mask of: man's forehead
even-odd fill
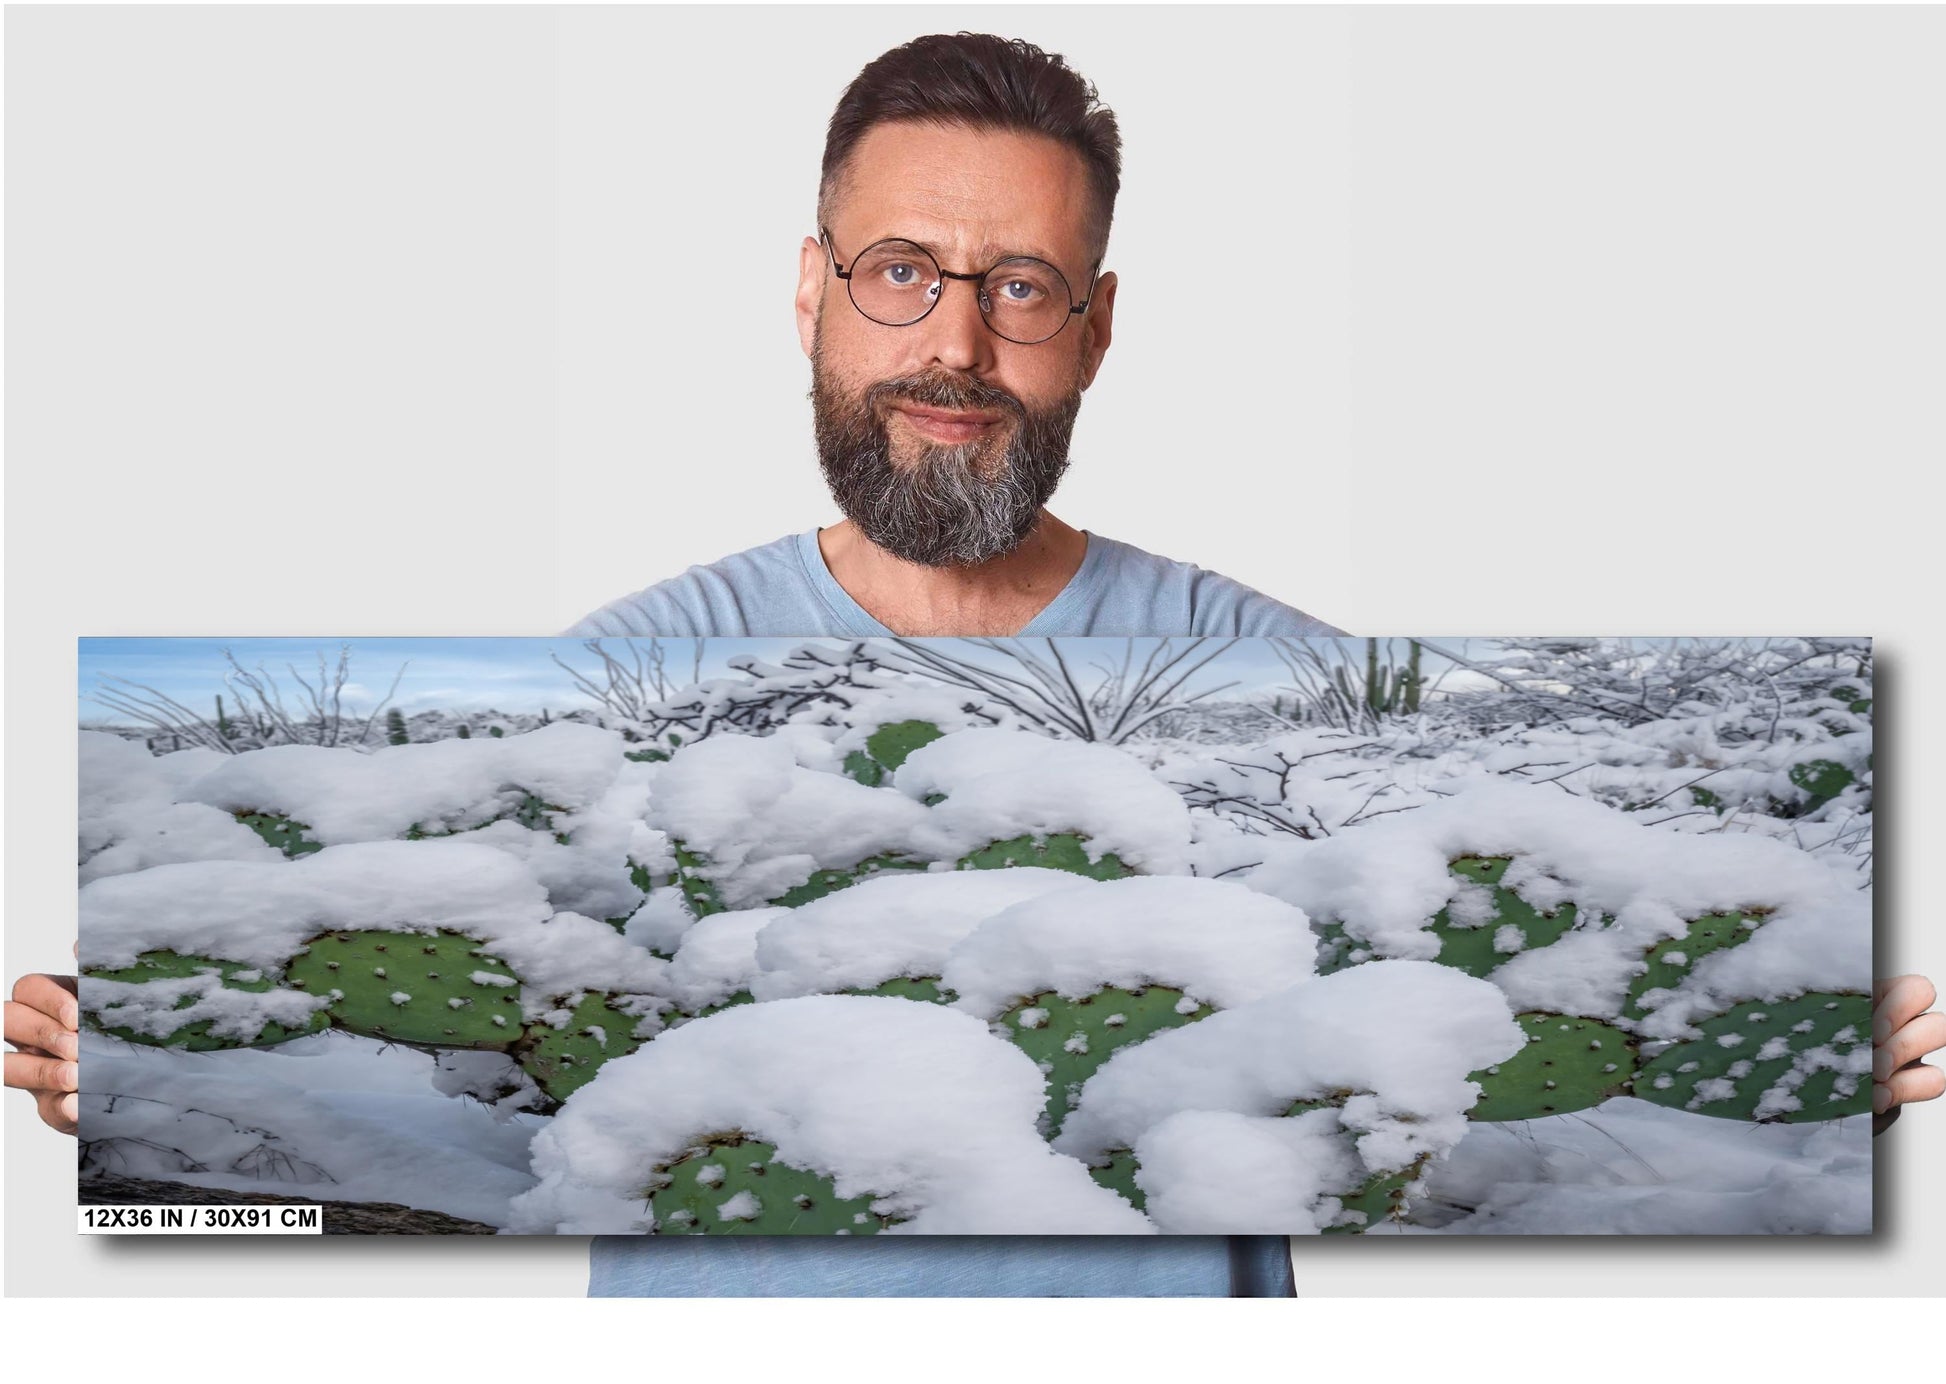
[[[1028,133],[889,121],[869,130],[854,150],[839,190],[835,212],[856,245],[893,237],[913,240],[941,258],[989,263],[1011,255],[1032,255],[1061,265],[1086,253],[1091,206],[1086,168],[1077,152],[1049,138]]]

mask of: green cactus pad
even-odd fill
[[[892,978],[870,988],[854,988],[844,992],[850,994],[904,998],[919,1002],[934,1003],[942,1002],[938,977],[901,977]]]
[[[202,956],[162,950],[140,953],[133,966],[113,970],[93,969],[84,972],[89,978],[132,984],[191,977],[213,969],[219,973],[223,987],[260,994],[274,989],[276,983],[258,968]],[[326,1012],[319,1010],[307,1025],[294,1029],[268,1021],[254,1038],[247,1040],[210,1034],[212,1020],[199,1020],[160,1038],[130,1028],[101,1022],[97,1011],[90,1011],[91,1027],[129,1042],[192,1051],[209,1051],[246,1047],[266,1047],[328,1028],[330,1020]],[[173,1007],[186,1009],[196,1004],[195,996],[183,995]]]
[[[1110,987],[1076,1000],[1045,991],[1013,1006],[999,1020],[1010,1039],[1033,1059],[1047,1076],[1049,1093],[1046,1109],[1050,1134],[1058,1131],[1073,1103],[1075,1092],[1115,1051],[1166,1029],[1178,1027],[1213,1013],[1211,1006],[1187,1000],[1182,990],[1158,985],[1135,990]]]
[[[1428,1159],[1428,1154],[1402,1170],[1372,1174],[1357,1186],[1338,1193],[1341,1204],[1341,1221],[1322,1229],[1322,1234],[1361,1234],[1383,1222],[1403,1220],[1408,1203],[1405,1189],[1419,1177]],[[1327,1108],[1340,1109],[1354,1092],[1340,1088],[1324,1098],[1295,1100],[1283,1114],[1288,1118]]]
[[[1139,1164],[1132,1151],[1124,1149],[1112,1152],[1105,1164],[1088,1167],[1089,1175],[1097,1184],[1120,1195],[1138,1210],[1146,1210],[1146,1195],[1134,1180]]]
[[[880,787],[883,782],[885,770],[878,762],[863,752],[855,750],[847,753],[843,763],[843,773],[867,787]]]
[[[1477,927],[1459,927],[1450,920],[1448,908],[1441,908],[1428,929],[1442,941],[1438,962],[1483,978],[1515,954],[1497,950],[1495,943],[1500,929],[1512,924],[1524,938],[1523,951],[1550,945],[1575,925],[1576,907],[1566,903],[1552,913],[1543,913],[1499,883],[1511,862],[1507,857],[1464,857],[1451,863],[1451,872],[1492,889],[1497,917]]]
[[[405,833],[406,840],[444,839],[480,829],[501,821],[512,821],[531,830],[552,831],[554,814],[565,814],[568,809],[547,802],[532,793],[524,792],[512,806],[468,826],[447,830],[428,830],[420,824],[414,824]],[[555,839],[564,845],[568,840],[567,834],[554,831]]]
[[[339,993],[327,1012],[339,1027],[397,1042],[452,1048],[506,1048],[520,1038],[524,1024],[518,981],[504,963],[486,953],[479,942],[450,932],[427,934],[380,931],[343,931],[314,938],[288,968],[289,982],[315,994]],[[501,982],[473,980],[475,974],[502,978]]]
[[[689,905],[692,914],[698,920],[727,910],[716,884],[698,873],[709,864],[706,854],[692,850],[679,840],[672,839],[671,846],[677,864],[676,881]]]
[[[1710,914],[1691,921],[1683,935],[1657,943],[1647,954],[1647,970],[1630,984],[1622,1013],[1629,1018],[1643,1018],[1647,1012],[1641,1005],[1641,997],[1651,989],[1677,987],[1701,957],[1739,944],[1750,937],[1766,915],[1765,911]]]
[[[881,726],[868,737],[866,744],[870,756],[888,771],[897,771],[914,750],[943,737],[944,732],[936,725],[925,720],[910,719]]]
[[[854,750],[848,753],[843,764],[844,773],[865,786],[878,787],[884,783],[887,774],[899,768],[913,751],[944,735],[934,723],[920,720],[907,720],[881,726],[868,737],[865,751]]]
[[[1547,1013],[1523,1013],[1516,1018],[1528,1038],[1527,1045],[1514,1056],[1494,1066],[1470,1074],[1470,1079],[1481,1085],[1481,1096],[1468,1115],[1477,1122],[1498,1122],[1536,1118],[1588,1108],[1614,1096],[1627,1094],[1638,1064],[1634,1038],[1618,1029],[1594,1019]]]
[[[729,997],[720,1002],[704,1006],[695,1013],[694,1018],[705,1018],[730,1008],[755,1003],[754,997],[748,989],[742,989],[732,993]]]
[[[561,1102],[594,1077],[602,1063],[636,1050],[642,1043],[632,1036],[638,1020],[611,1006],[608,995],[589,993],[574,1007],[568,1023],[558,1029],[544,1022],[529,1025],[522,1047],[517,1050],[517,1060],[551,1098]]]
[[[1642,1065],[1632,1094],[1661,1105],[1736,1120],[1756,1120],[1764,1095],[1783,1082],[1801,1108],[1763,1117],[1791,1122],[1807,1122],[1868,1113],[1871,1108],[1871,1071],[1845,1076],[1841,1092],[1838,1074],[1829,1069],[1811,1070],[1810,1050],[1823,1048],[1842,1058],[1871,1042],[1871,1002],[1867,995],[1848,993],[1810,993],[1783,1002],[1748,1002],[1698,1024],[1702,1038],[1673,1044]]]
[[[1408,1167],[1397,1172],[1376,1174],[1357,1187],[1341,1195],[1341,1220],[1322,1229],[1321,1234],[1361,1234],[1387,1222],[1403,1222],[1409,1205],[1406,1189],[1419,1178],[1430,1155],[1425,1155]]]
[[[268,844],[280,850],[289,858],[295,858],[322,850],[323,846],[307,836],[308,826],[283,815],[258,812],[240,812],[234,814],[237,821],[253,830]]]
[[[658,1234],[784,1234],[871,1235],[902,1220],[872,1212],[873,1194],[839,1199],[832,1178],[778,1161],[775,1146],[737,1132],[710,1136],[675,1160],[655,1166],[648,1198]]]
[[[771,906],[797,907],[883,873],[925,871],[928,863],[886,854],[872,857],[846,869],[822,869],[815,872],[809,880],[768,901]]]
[[[1043,838],[1022,836],[992,843],[961,858],[957,863],[959,869],[991,869],[1027,866],[1061,870],[1095,880],[1109,880],[1135,875],[1137,871],[1123,862],[1112,852],[1104,853],[1100,859],[1091,861],[1083,843],[1086,838],[1072,833],[1061,833]]]
[[[1359,962],[1353,959],[1355,953],[1365,952],[1363,959],[1369,959],[1369,951],[1363,943],[1351,938],[1342,922],[1318,922],[1314,920],[1312,926],[1318,941],[1315,969],[1319,976],[1334,974]]]

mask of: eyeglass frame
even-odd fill
[[[1027,260],[1048,265],[1060,278],[1070,297],[1068,313],[1052,333],[1033,342],[1021,342],[1006,336],[994,326],[991,312],[982,306],[981,319],[988,330],[1009,343],[1029,346],[1044,344],[1062,333],[1071,318],[1084,313],[1092,301],[1104,256],[1098,257],[1092,267],[1086,296],[1078,304],[1073,301],[1071,285],[1058,266],[1035,255],[1004,255],[985,271],[975,274],[945,270],[931,250],[920,243],[902,236],[892,236],[873,241],[851,260],[852,266],[875,246],[892,242],[912,245],[926,255],[943,280],[960,280],[981,283],[996,270],[1010,261]],[[943,298],[943,288],[920,315],[905,323],[885,323],[865,312],[851,292],[852,269],[840,268],[829,229],[820,225],[820,241],[827,254],[834,275],[846,283],[848,297],[857,311],[869,321],[896,329],[915,325],[929,315]],[[985,296],[976,290],[976,301]]]

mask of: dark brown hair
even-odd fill
[[[818,210],[823,225],[855,145],[873,125],[890,121],[913,121],[1040,134],[1066,144],[1082,157],[1092,188],[1089,238],[1098,252],[1105,249],[1120,178],[1120,137],[1114,113],[1101,104],[1095,87],[1066,65],[1064,59],[1025,41],[964,32],[921,36],[869,62],[845,90],[830,120],[823,157]]]

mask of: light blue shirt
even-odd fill
[[[834,579],[824,562],[814,528],[702,565],[606,605],[565,632],[570,636],[867,637],[894,633],[867,612]],[[1344,632],[1229,578],[1189,563],[1174,561],[1084,530],[1089,541],[1082,563],[1064,588],[1018,633],[1023,636],[1209,635],[1214,636],[1330,636]]]
[[[851,1297],[1293,1296],[1286,1239],[1274,1236],[913,1237],[882,1235],[852,1238],[671,1236],[596,1237],[591,1241],[590,1297]],[[568,636],[885,636],[893,633],[861,607],[829,574],[813,528],[700,566],[604,606],[567,631]],[[1217,573],[1090,533],[1083,562],[1065,587],[1020,632],[1024,636],[1182,635],[1327,636],[1344,632]]]

